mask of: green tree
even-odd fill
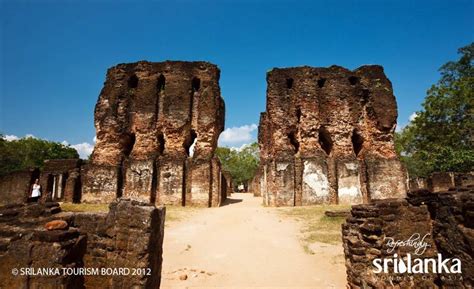
[[[474,167],[474,70],[473,66],[474,56],[474,42],[467,46],[459,49],[460,59],[456,61],[451,61],[440,67],[441,79],[429,89],[423,104],[423,109],[417,112],[414,120],[395,136],[396,148],[406,166],[411,176],[426,176],[435,171],[446,171],[463,172],[472,171]]]
[[[8,141],[0,134],[0,176],[15,171],[36,167],[42,168],[45,159],[63,159],[78,158],[79,156],[75,149],[57,142],[53,142],[30,137],[26,137],[18,140]]]
[[[217,147],[216,154],[220,160],[224,170],[228,171],[232,177],[235,185],[242,184],[247,184],[254,176],[259,164],[259,158],[258,143],[253,143],[247,146],[240,150],[233,149],[225,147]]]

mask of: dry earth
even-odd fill
[[[311,248],[315,255],[306,253],[301,242],[302,224],[289,217],[285,217],[278,213],[277,208],[266,208],[261,206],[261,198],[254,197],[250,194],[241,194],[235,193],[223,207],[190,211],[188,216],[167,224],[165,232],[163,264],[162,287],[166,289],[183,288],[299,288],[345,288],[346,278],[341,244],[333,245],[322,243],[312,243]]]

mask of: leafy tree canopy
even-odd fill
[[[1,133],[0,136],[0,176],[15,171],[36,167],[42,168],[45,159],[63,159],[78,158],[79,156],[75,148],[56,142],[52,142],[31,137],[27,137],[17,140],[7,141]]]
[[[440,67],[441,79],[427,91],[427,95],[424,101],[422,110],[417,112],[414,120],[395,136],[396,149],[407,168],[411,176],[426,176],[436,171],[444,171],[463,172],[472,171],[474,167],[474,77],[473,59],[474,55],[474,43],[459,49],[460,59],[456,61],[451,61]]]
[[[240,150],[233,149],[225,147],[217,147],[216,154],[220,160],[224,170],[228,171],[232,177],[235,185],[244,184],[248,183],[254,176],[259,164],[259,152],[257,143],[253,143],[250,145],[246,146]]]

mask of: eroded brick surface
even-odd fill
[[[386,77],[381,66],[361,66],[353,71],[337,66],[326,68],[302,67],[271,70],[267,75],[267,111],[261,114],[259,129],[259,141],[261,164],[253,186],[258,188],[266,205],[275,206],[306,205],[324,203],[362,203],[370,200],[404,196],[406,192],[406,174],[394,151],[393,136],[396,124],[397,108],[390,81]]]
[[[220,173],[213,170],[221,167],[215,163],[214,153],[219,135],[224,127],[224,102],[220,95],[219,80],[220,72],[217,66],[206,62],[192,62],[170,61],[158,63],[143,62],[120,64],[109,69],[106,80],[95,109],[95,122],[97,141],[89,164],[84,168],[83,189],[83,202],[109,202],[119,196],[159,204],[217,206],[220,202],[220,188],[212,187],[220,184]]]

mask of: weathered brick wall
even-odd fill
[[[372,204],[356,205],[352,207],[351,214],[342,228],[344,252],[346,259],[346,265],[349,288],[472,288],[474,284],[474,263],[472,247],[474,243],[474,190],[461,190],[434,194],[427,191],[417,191],[410,193],[406,199],[379,200]],[[373,273],[375,268],[372,262],[376,258],[392,258],[395,253],[400,257],[406,258],[409,252],[413,258],[437,258],[437,254],[441,253],[443,258],[459,258],[462,265],[462,274],[431,273],[427,274],[397,274],[391,270],[389,274],[379,273]],[[413,234],[428,235],[424,241],[430,246],[424,253],[418,256],[414,254],[414,248],[400,246],[391,252],[387,237],[396,240],[408,240]]]
[[[162,204],[189,205],[219,205],[213,199],[212,183],[219,183],[219,179],[213,179],[218,175],[212,173],[214,151],[217,145],[217,140],[224,127],[224,102],[220,95],[219,80],[220,72],[217,66],[206,62],[189,62],[171,61],[156,63],[142,61],[135,63],[118,65],[109,69],[104,87],[101,92],[95,110],[95,121],[97,140],[90,162],[83,172],[83,201],[108,203],[118,196]],[[188,181],[194,183],[190,191]],[[191,157],[191,146],[194,152]]]
[[[83,276],[77,275],[66,275],[52,276],[37,274],[12,274],[12,270],[24,268],[66,268],[79,268],[83,266],[82,260],[86,250],[86,243],[87,237],[74,228],[58,231],[47,231],[42,228],[43,224],[55,218],[54,214],[60,211],[59,205],[55,203],[46,203],[45,205],[35,204],[22,204],[0,207],[0,288],[84,288]]]
[[[12,205],[0,208],[0,288],[159,288],[161,279],[162,248],[165,212],[165,208],[157,208],[153,205],[127,200],[120,200],[110,204],[110,213],[61,213],[58,203]],[[11,273],[13,268],[23,268],[45,268],[113,268],[141,268],[143,274],[131,275],[82,275],[78,274],[70,276],[16,276]],[[69,226],[64,230],[47,231],[42,226],[49,221],[60,219],[67,221]]]
[[[409,182],[409,187],[410,191],[424,189],[428,190],[432,192],[440,192],[444,191],[455,190],[459,188],[474,188],[474,172],[465,173],[443,172],[436,172],[426,178],[411,178]]]
[[[46,201],[80,202],[81,196],[81,173],[82,159],[53,159],[51,160],[45,160],[44,165],[41,171],[40,178],[39,178],[42,191],[41,200]]]
[[[31,195],[31,187],[35,180],[35,179],[39,177],[39,170],[35,169],[30,169],[32,170],[27,170],[15,172],[0,177],[0,204],[6,205],[26,202]]]
[[[326,68],[303,67],[279,69],[274,69],[267,74],[267,101],[266,112],[261,114],[259,129],[259,142],[262,172],[261,179],[265,179],[265,185],[260,185],[265,204],[273,206],[288,205],[306,205],[322,203],[348,203],[352,204],[393,197],[403,197],[406,193],[406,174],[394,151],[393,134],[396,126],[397,108],[390,81],[386,77],[381,66],[361,66],[353,71],[337,66]]]
[[[111,203],[109,214],[83,213],[76,213],[69,220],[72,226],[76,227],[88,237],[87,250],[84,256],[84,266],[96,268],[141,268],[145,270],[146,275],[124,276],[85,276],[85,284],[86,288],[159,288],[161,277],[162,247],[164,232],[165,208],[157,208],[153,205],[123,199],[119,201]]]

